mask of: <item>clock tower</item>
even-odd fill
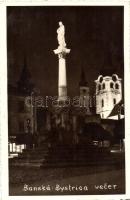
[[[95,80],[96,86],[96,113],[99,114],[100,114],[101,118],[107,118],[111,112],[115,105],[115,104],[119,103],[119,102],[122,98],[122,89],[121,78],[119,78],[117,74],[113,74],[112,76],[100,75],[99,76],[97,80]]]

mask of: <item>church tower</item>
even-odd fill
[[[89,106],[90,102],[90,97],[88,84],[85,77],[85,73],[82,67],[81,73],[79,85],[80,95],[80,107],[85,107],[87,109],[87,113],[90,114]]]
[[[110,75],[106,75],[104,74],[99,76],[97,80],[95,80],[96,86],[96,113],[99,114],[100,114],[101,118],[107,118],[111,112],[115,105],[115,104],[119,103],[119,102],[122,98],[122,89],[121,78],[119,78],[117,74]]]
[[[24,60],[23,67],[21,72],[20,77],[17,83],[17,87],[20,94],[21,93],[23,95],[30,95],[31,92],[34,86],[32,82],[31,81],[31,75],[29,70],[27,66],[27,60],[26,56],[24,56]]]
[[[18,109],[17,107],[18,112],[17,115],[17,119],[19,126],[19,132],[22,133],[29,133],[34,134],[35,131],[36,133],[37,127],[36,111],[36,107],[34,106],[27,106],[25,102],[26,97],[29,97],[34,98],[34,94],[32,93],[34,90],[34,85],[31,80],[31,75],[29,69],[28,70],[27,60],[26,56],[24,56],[24,60],[22,69],[20,75],[20,77],[17,83],[17,89],[18,93],[17,98],[17,103]]]

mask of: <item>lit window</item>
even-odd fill
[[[26,128],[28,131],[29,134],[30,132],[30,127],[31,129],[30,124],[30,119],[27,119],[26,122]]]

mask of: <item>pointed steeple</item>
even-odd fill
[[[27,67],[27,59],[25,55],[24,57],[23,67],[22,69],[19,80],[17,83],[19,92],[22,93],[27,94],[25,93],[29,93],[32,89],[33,85],[31,82],[31,76],[28,68]]]
[[[88,84],[86,80],[85,73],[83,68],[82,66],[80,79],[79,86],[88,86]]]
[[[27,67],[27,59],[24,55],[24,60],[23,67],[20,77],[20,81],[28,82],[30,80],[31,76],[29,71]]]

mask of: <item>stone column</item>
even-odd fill
[[[59,100],[65,100],[67,96],[67,84],[66,69],[66,63],[65,54],[64,56],[61,52],[58,56],[59,58],[59,69],[58,80],[59,78],[58,83],[58,94]]]
[[[59,65],[58,83],[58,100],[61,101],[65,101],[67,98],[67,84],[66,69],[66,53],[67,55],[70,51],[70,49],[64,48],[60,49],[59,47],[58,49],[54,50],[54,53],[58,55]]]

